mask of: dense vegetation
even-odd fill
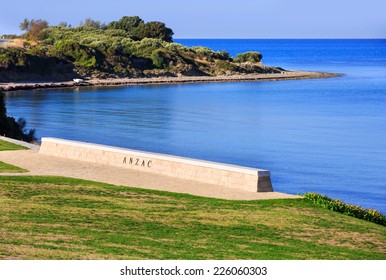
[[[5,102],[4,94],[0,91],[0,135],[20,140],[30,142],[36,140],[35,135],[35,129],[26,129],[26,123],[25,119],[19,118],[16,122],[15,118],[7,116]]]
[[[381,225],[386,226],[386,217],[376,210],[369,209],[365,209],[361,207],[355,205],[347,204],[339,200],[335,200],[330,198],[326,196],[315,193],[307,193],[303,195],[305,199],[311,201],[317,205],[330,210],[338,212],[343,214],[361,219],[367,220]]]
[[[261,62],[262,54],[255,52],[248,52],[233,59],[226,51],[216,52],[204,47],[187,47],[173,42],[173,31],[160,21],[145,22],[137,16],[127,17],[105,24],[87,18],[79,27],[72,27],[66,23],[62,23],[57,26],[49,26],[45,20],[31,20],[25,19],[19,27],[26,32],[22,35],[23,43],[19,48],[0,48],[0,81],[43,79],[70,79],[78,76],[87,77],[140,77],[194,75],[227,75],[243,73],[270,72],[278,72],[278,69],[262,66]]]

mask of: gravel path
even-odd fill
[[[248,192],[236,189],[219,187],[213,185],[196,182],[177,179],[171,177],[155,175],[150,173],[138,172],[126,169],[98,164],[87,163],[85,162],[43,155],[39,154],[37,149],[32,150],[6,151],[0,151],[0,161],[20,167],[31,171],[27,173],[21,173],[15,176],[23,176],[29,175],[40,176],[62,176],[89,180],[119,185],[137,187],[141,188],[191,194],[199,196],[235,200],[249,200],[268,199],[291,198],[300,198],[297,196],[277,192],[261,193]],[[2,175],[15,175],[15,173],[10,174],[0,173]]]

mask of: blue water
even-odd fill
[[[386,212],[386,40],[180,40],[175,41],[191,46],[196,45],[207,46],[216,50],[227,50],[233,55],[246,51],[261,51],[264,64],[280,66],[291,69],[315,70],[342,73],[343,77],[315,80],[290,81],[149,86],[94,89],[69,89],[7,93],[8,114],[17,117],[25,117],[31,127],[36,128],[38,137],[50,136],[112,145],[266,169],[271,170],[274,190],[293,194],[314,191],[352,203]]]

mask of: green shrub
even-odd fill
[[[217,69],[227,71],[236,71],[237,69],[237,67],[233,64],[228,61],[224,60],[217,60],[215,64]]]
[[[305,199],[310,201],[317,205],[330,210],[345,214],[346,215],[370,221],[381,225],[386,226],[386,217],[378,211],[371,209],[365,209],[361,207],[345,203],[339,200],[335,200],[328,197],[324,195],[321,195],[317,193],[305,193],[303,196]]]
[[[30,43],[25,41],[24,43],[23,41],[23,46],[26,50],[27,49],[31,47],[31,44]]]
[[[29,49],[26,53],[28,54],[40,56],[46,56],[49,52],[49,48],[47,46],[43,45],[37,45]]]
[[[10,69],[14,69],[18,66],[22,66],[25,64],[26,56],[25,52],[23,50],[15,48],[0,48],[0,68]]]
[[[169,64],[170,58],[170,56],[165,49],[158,49],[154,51],[153,51],[150,57],[152,59],[153,63],[154,66],[161,69],[167,68]]]
[[[56,56],[51,47],[43,45],[37,45],[28,50],[26,50],[15,48],[0,48],[0,82],[21,81],[31,79],[28,77],[33,76],[33,80],[38,80],[57,79],[58,74],[68,74],[71,76],[73,69],[73,64]]]
[[[224,51],[218,52],[216,52],[217,57],[218,59],[227,60],[231,61],[232,59],[229,53],[228,52],[223,50]]]
[[[131,44],[127,44],[123,46],[124,50],[125,53],[129,53],[135,56],[140,57],[150,58],[150,57],[154,50],[158,49],[163,48],[163,41],[159,39],[146,38],[139,41],[132,41]]]
[[[212,56],[214,54],[213,50],[210,49],[210,48],[199,46],[195,46],[197,47],[192,47],[192,49],[195,53],[200,54],[207,56]]]
[[[103,56],[94,48],[89,47],[72,40],[64,40],[56,43],[54,46],[57,56],[63,58],[68,59],[73,62],[75,66],[87,68],[95,68],[100,66],[98,62],[97,57]]]
[[[174,52],[181,51],[188,52],[192,51],[192,49],[183,45],[177,43],[173,43],[165,42],[163,45],[166,49]]]
[[[115,37],[130,38],[130,33],[127,32],[123,30],[111,29],[106,29],[103,34],[108,37]]]
[[[248,62],[255,63],[261,62],[262,58],[262,54],[261,54],[258,52],[248,52],[241,54],[237,55],[237,56],[234,60],[235,62],[240,63]]]

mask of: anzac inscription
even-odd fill
[[[52,138],[43,138],[39,153],[47,155],[57,156],[70,159],[81,160],[86,162],[97,163],[129,169],[137,171],[135,172],[151,173],[163,176],[173,177],[179,180],[188,180],[225,187],[242,189],[242,190],[254,192],[272,192],[273,190],[269,171],[265,170],[229,165],[213,162],[203,161],[199,160],[145,152],[107,146],[74,141]]]
[[[124,158],[122,162],[124,164],[126,164],[138,166],[150,168],[152,167],[152,161],[150,160],[146,160],[138,158],[130,157],[131,158],[125,157]]]

